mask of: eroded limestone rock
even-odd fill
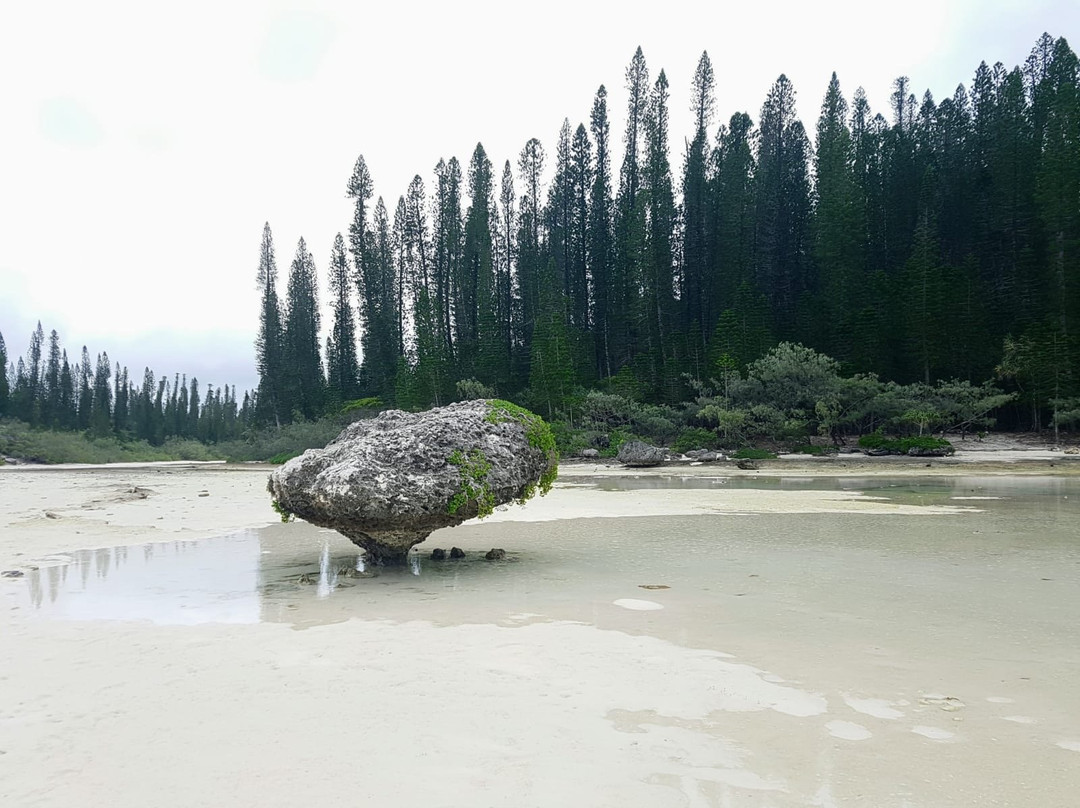
[[[663,463],[667,454],[665,449],[651,446],[640,441],[632,440],[624,443],[620,446],[617,456],[617,461],[627,466],[634,467],[646,467],[659,465]]]
[[[395,410],[350,425],[325,448],[309,450],[272,473],[268,487],[278,511],[339,532],[364,549],[378,563],[401,562],[411,548],[439,528],[455,526],[467,519],[488,514],[496,506],[514,501],[524,502],[536,492],[547,493],[557,472],[557,452],[550,430],[540,417],[504,401],[474,400],[414,414]]]

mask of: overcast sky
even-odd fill
[[[608,86],[613,134],[621,140],[626,63],[641,44],[652,77],[665,68],[672,89],[672,166],[681,167],[684,137],[691,127],[688,86],[702,49],[709,51],[717,77],[716,125],[738,110],[756,115],[772,82],[783,71],[795,84],[802,119],[811,133],[831,71],[837,71],[846,97],[863,85],[874,110],[885,112],[893,78],[904,73],[918,94],[929,88],[938,101],[971,78],[979,61],[1021,63],[1042,31],[1080,41],[1080,4],[1074,0],[914,0],[889,4],[859,0],[807,2],[543,2],[328,2],[197,0],[182,3],[36,0],[5,3],[0,14],[0,312],[0,328],[11,355],[23,354],[36,320],[57,331],[73,360],[83,344],[125,364],[139,380],[145,364],[158,372],[195,374],[202,383],[256,385],[252,345],[257,325],[256,271],[262,222],[271,222],[283,280],[299,237],[304,235],[322,274],[335,233],[346,230],[352,209],[343,192],[357,154],[364,154],[376,185],[391,211],[414,173],[432,187],[432,169],[440,157],[467,160],[479,140],[500,172],[531,136],[540,138],[550,155],[562,120],[586,121],[597,86]]]

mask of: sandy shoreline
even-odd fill
[[[1080,564],[1070,532],[1076,523],[1076,464],[1058,451],[1022,459],[989,451],[975,462],[879,458],[766,460],[758,472],[706,465],[630,471],[582,463],[566,464],[551,495],[477,523],[435,533],[422,547],[462,545],[471,561],[356,580],[343,575],[357,550],[338,535],[302,524],[280,525],[264,487],[269,467],[147,465],[90,469],[0,468],[0,567],[38,576],[40,609],[27,602],[24,580],[0,579],[0,804],[21,806],[282,806],[333,800],[411,806],[875,806],[1064,805],[1080,786],[1080,696],[1071,684],[1080,662]],[[477,559],[492,545],[510,548],[511,563],[491,565]],[[893,477],[900,484],[894,496],[863,489]],[[129,604],[141,617],[117,620]],[[99,599],[80,607],[82,589]],[[1054,498],[1025,502],[1028,491]]]

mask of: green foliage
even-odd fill
[[[374,410],[380,410],[384,408],[383,400],[377,396],[370,396],[345,402],[339,411],[343,414],[349,414],[357,411]]]
[[[916,449],[935,451],[943,451],[948,454],[952,454],[955,450],[951,443],[947,440],[930,436],[917,436],[894,438],[887,437],[879,432],[860,436],[858,444],[861,448],[872,450],[883,450],[893,454],[908,454],[909,450]]]
[[[642,438],[628,431],[621,429],[616,429],[610,433],[609,438],[608,445],[600,450],[600,456],[609,458],[615,457],[623,444],[629,441],[636,440],[642,440]]]
[[[171,439],[159,448],[144,441],[125,439],[116,436],[92,437],[84,433],[60,432],[33,429],[26,423],[10,419],[0,420],[0,454],[15,457],[32,462],[51,464],[65,463],[96,464],[127,462],[151,462],[181,460],[198,461],[221,460],[224,456],[213,447],[209,447],[197,441],[188,439]]]
[[[475,508],[477,517],[483,518],[491,514],[494,508],[494,495],[488,485],[488,475],[491,469],[490,463],[480,449],[474,449],[467,454],[455,450],[447,459],[448,463],[458,467],[461,479],[461,486],[448,503],[447,509],[449,514],[453,515],[472,504]]]
[[[578,456],[582,450],[591,447],[583,430],[574,429],[570,424],[564,421],[556,421],[549,424],[555,440],[557,449],[561,457],[571,457]]]
[[[671,447],[675,451],[682,453],[697,449],[715,449],[719,447],[719,441],[717,433],[711,430],[698,427],[690,427],[682,430]]]
[[[279,456],[295,456],[310,448],[321,448],[337,436],[348,421],[340,418],[326,418],[317,421],[286,424],[278,428],[252,429],[239,439],[220,442],[214,449],[222,455],[233,462],[266,461]]]
[[[487,401],[489,410],[486,420],[490,423],[499,423],[511,420],[519,422],[524,428],[527,441],[531,447],[544,453],[548,461],[548,468],[539,479],[538,488],[542,496],[549,492],[557,476],[559,453],[555,437],[549,425],[539,416],[520,406],[504,400],[492,399]]]
[[[495,395],[495,389],[475,379],[471,378],[460,380],[456,383],[457,396],[461,400],[492,399]]]
[[[266,462],[275,465],[282,465],[292,459],[302,454],[302,452],[294,451],[283,451],[267,459]]]
[[[282,523],[288,523],[294,520],[294,515],[289,511],[275,499],[271,499],[271,508],[279,515]]]

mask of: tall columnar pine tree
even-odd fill
[[[468,308],[467,317],[459,319],[459,343],[462,347],[461,375],[475,378],[488,385],[505,388],[508,383],[508,358],[503,355],[498,316],[498,303],[495,270],[495,254],[492,236],[495,221],[494,178],[492,165],[482,145],[478,143],[469,164],[469,189],[470,203],[466,218],[464,238],[464,289],[460,299]]]
[[[781,339],[796,339],[800,336],[797,315],[805,293],[813,287],[808,259],[810,212],[808,171],[808,143],[804,128],[795,116],[795,91],[787,77],[782,74],[772,87],[762,108],[758,143],[756,184],[756,276],[759,287],[769,301],[773,314],[777,335]]]
[[[513,171],[508,159],[504,164],[500,187],[495,239],[496,245],[496,288],[497,316],[500,344],[499,353],[505,365],[503,376],[509,376],[513,365],[514,337],[519,313],[516,313],[514,289],[515,264],[517,255],[516,230],[517,215]]]
[[[641,265],[647,253],[646,238],[646,202],[641,194],[642,184],[641,156],[647,145],[646,123],[650,91],[649,74],[642,51],[639,46],[626,71],[626,87],[628,94],[626,128],[624,138],[624,154],[620,173],[619,188],[615,203],[614,227],[615,235],[613,269],[611,279],[611,308],[609,346],[615,371],[627,364],[638,349],[638,333],[630,307],[636,296],[635,285],[644,273]]]
[[[8,378],[8,361],[7,352],[2,333],[0,333],[0,418],[8,416],[10,405],[10,384]]]
[[[697,333],[699,338],[696,344],[686,346],[687,353],[701,354],[705,348],[703,336],[715,317],[711,309],[712,296],[707,294],[709,269],[709,183],[708,170],[710,154],[709,133],[714,107],[715,77],[707,52],[702,52],[693,78],[691,109],[694,115],[694,135],[687,148],[682,178],[683,214],[683,244],[681,294],[681,316],[679,326],[683,334]]]
[[[284,336],[279,299],[277,292],[277,268],[270,225],[266,223],[263,231],[260,252],[257,285],[261,294],[259,331],[256,341],[256,362],[259,379],[258,398],[260,419],[277,424],[290,420],[291,413],[285,400],[285,386],[288,372],[284,354]],[[173,393],[177,392],[174,384]]]
[[[522,188],[519,204],[519,220],[517,246],[517,269],[522,311],[521,330],[518,340],[523,349],[523,358],[527,358],[533,330],[540,310],[541,276],[546,267],[543,255],[541,238],[542,226],[541,194],[545,157],[545,152],[539,140],[532,138],[526,143],[519,156],[518,167]]]
[[[613,276],[614,244],[610,144],[610,129],[607,110],[607,92],[602,84],[596,93],[590,117],[590,128],[596,151],[593,178],[589,192],[588,239],[587,251],[591,274],[592,323],[598,374],[604,378],[612,376],[612,320],[615,315],[614,307],[616,299]]]
[[[89,431],[95,436],[104,437],[112,431],[112,402],[113,391],[110,383],[112,372],[109,358],[107,352],[98,355],[93,375],[92,400]]]
[[[579,333],[584,334],[591,326],[590,312],[592,307],[591,302],[589,263],[590,229],[590,195],[593,183],[593,164],[592,145],[584,124],[579,124],[575,131],[571,145],[569,176],[569,189],[570,195],[567,244],[567,287],[570,304],[568,312],[569,325]]]
[[[670,167],[668,138],[669,120],[669,87],[665,72],[661,70],[651,92],[646,119],[646,154],[643,182],[646,218],[646,253],[639,264],[640,274],[637,285],[643,292],[636,318],[644,351],[649,356],[651,393],[660,399],[675,402],[679,393],[676,381],[679,371],[678,360],[673,333],[675,326],[675,240],[676,212]]]
[[[813,250],[820,281],[820,302],[815,341],[827,353],[844,363],[852,359],[852,313],[864,294],[861,283],[865,261],[863,253],[865,245],[864,230],[860,229],[859,207],[854,169],[855,153],[847,121],[847,107],[834,72],[827,89],[817,127],[814,172],[815,209]]]
[[[60,387],[61,361],[61,351],[58,332],[54,328],[50,333],[49,338],[48,357],[45,364],[41,395],[43,400],[40,407],[42,426],[53,428],[59,426],[63,416],[60,403],[61,392]]]
[[[736,289],[754,282],[752,264],[755,229],[755,213],[754,182],[756,167],[752,146],[753,125],[749,115],[737,112],[719,132],[718,144],[713,154],[713,167],[709,198],[708,269],[704,293],[711,301],[710,318],[704,325],[706,331],[711,333],[723,312],[735,306]]]
[[[298,243],[296,254],[290,268],[287,292],[283,355],[286,372],[283,388],[284,400],[293,419],[313,420],[323,414],[325,388],[319,338],[320,314],[318,303],[317,276],[314,260],[302,237]]]
[[[337,406],[359,397],[359,365],[356,350],[356,327],[351,298],[353,285],[343,238],[340,232],[335,238],[331,251],[329,267],[329,285],[333,317],[332,332],[327,338],[328,396]],[[369,261],[374,270],[377,266],[375,261]],[[379,321],[377,316],[371,322]]]
[[[451,366],[456,361],[458,348],[455,344],[455,335],[461,332],[459,319],[467,308],[461,298],[468,286],[463,256],[464,242],[462,206],[462,173],[460,163],[455,156],[447,162],[440,160],[436,167],[436,193],[433,202],[433,228],[434,274],[433,313],[436,336],[442,352]]]
[[[85,430],[90,428],[94,397],[93,386],[94,374],[87,347],[83,345],[78,373],[78,418],[77,425],[80,430]]]

